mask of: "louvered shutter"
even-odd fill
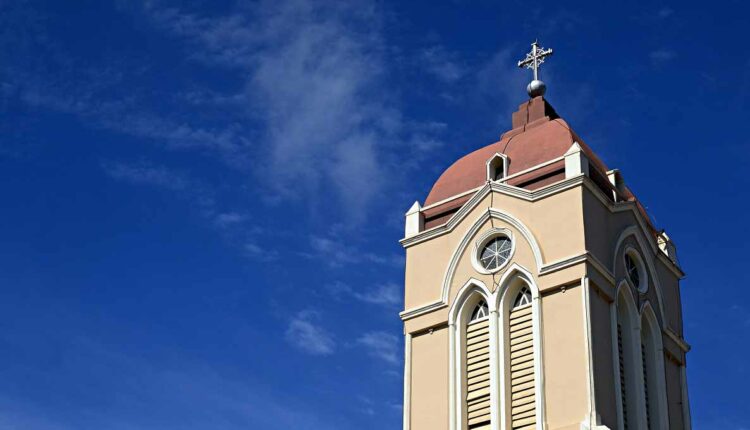
[[[466,399],[467,417],[467,428],[482,430],[490,428],[490,370],[489,347],[489,318],[484,318],[470,322],[467,326],[466,345],[466,378],[467,395]]]
[[[617,324],[618,359],[619,367],[620,386],[623,421],[624,430],[628,430],[627,398],[626,380],[625,373],[624,354],[623,343],[622,328],[621,324]]]
[[[533,429],[536,425],[536,410],[535,377],[532,318],[532,310],[531,303],[514,308],[510,311],[509,320],[510,375],[511,407],[511,429]]]

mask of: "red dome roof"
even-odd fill
[[[499,141],[479,149],[461,158],[452,165],[439,177],[425,201],[425,207],[481,186],[487,182],[486,163],[496,153],[505,154],[508,159],[506,176],[510,176],[564,155],[574,142],[578,142],[593,164],[604,173],[608,169],[575,134],[564,120],[558,118],[554,110],[543,98],[538,97],[520,106],[518,111],[513,116],[513,129],[503,135]]]

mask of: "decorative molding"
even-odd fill
[[[496,159],[500,159],[502,163],[502,177],[496,181],[504,181],[506,176],[508,163],[508,156],[497,152],[489,158],[486,162],[486,177],[487,181],[493,181],[497,180],[493,178],[493,173],[491,170]]]
[[[583,263],[590,263],[595,268],[614,286],[615,283],[613,274],[590,252],[586,252],[581,254],[576,255],[552,262],[541,266],[542,268],[539,272],[539,276],[543,276],[552,273]],[[400,318],[404,321],[429,313],[448,307],[447,295],[445,301],[441,299],[419,306],[408,309],[399,313]]]
[[[598,188],[588,177],[583,183],[586,188],[612,213],[628,211],[632,212],[642,232],[650,232],[649,224],[638,209],[636,203],[628,201],[613,203],[607,198],[603,191]],[[681,279],[685,276],[684,272],[672,261],[661,252],[657,252],[658,246],[656,239],[650,234],[643,234],[652,251],[665,265],[676,276]]]
[[[654,356],[648,358],[656,360],[655,367],[657,372],[656,377],[652,378],[656,383],[657,398],[657,402],[659,425],[657,428],[666,429],[670,429],[669,422],[667,393],[663,345],[660,326],[652,307],[647,300],[641,307],[640,314],[641,346],[643,342],[644,319],[648,321],[647,327],[649,327],[650,334],[653,339]],[[649,428],[648,422],[646,428]]]
[[[495,192],[533,202],[575,187],[582,183],[584,176],[582,176],[566,179],[533,191],[526,190],[518,187],[496,182],[489,182],[479,189],[476,192],[445,224],[434,227],[409,238],[403,238],[400,242],[405,249],[417,244],[451,232],[490,192]]]
[[[449,426],[451,430],[463,430],[463,411],[464,391],[463,364],[465,359],[463,354],[464,322],[463,316],[472,310],[466,304],[474,304],[470,299],[475,295],[481,296],[487,304],[490,311],[490,329],[489,350],[497,349],[497,336],[492,335],[498,328],[492,329],[493,309],[488,306],[495,303],[494,297],[496,293],[491,293],[483,282],[470,278],[459,291],[455,300],[449,311]],[[496,368],[496,362],[491,359],[490,366],[491,381],[495,379],[493,368]],[[497,411],[492,411],[495,407],[491,407],[491,417],[496,417]],[[490,399],[498,398],[491,392]],[[498,403],[491,400],[491,405]]]
[[[538,268],[543,266],[543,257],[538,242],[526,225],[516,218],[509,214],[501,210],[493,208],[488,208],[488,211],[483,213],[473,224],[467,231],[453,253],[443,279],[441,299],[443,303],[448,303],[450,287],[452,281],[461,256],[472,239],[483,225],[491,219],[498,219],[504,221],[514,227],[524,237],[531,248]]]
[[[627,237],[634,236],[643,253],[648,249],[648,238],[644,238],[643,232],[635,226],[631,225],[622,231],[616,243],[611,269],[612,273],[616,273],[618,253],[623,248],[623,256],[628,251],[628,247],[621,246]],[[649,278],[653,280],[655,288],[660,314],[663,320],[664,327],[669,327],[669,322],[663,304],[662,289],[658,274],[651,258],[641,258],[641,263],[645,263],[646,268],[649,273]],[[651,249],[652,252],[657,253],[661,251]],[[637,287],[635,288],[640,292]]]
[[[682,338],[677,334],[669,327],[665,327],[662,332],[665,334],[680,347],[681,350],[686,353],[691,350],[691,346]]]
[[[471,262],[474,269],[479,273],[489,275],[499,272],[501,270],[510,262],[514,255],[516,247],[516,242],[512,231],[506,228],[495,227],[484,232],[475,240],[471,256]],[[479,260],[480,259],[479,255],[482,251],[484,246],[491,240],[500,236],[505,236],[511,241],[511,250],[509,255],[506,260],[502,264],[491,270],[486,269]]]
[[[404,353],[405,357],[404,364],[404,389],[403,412],[403,430],[410,430],[411,404],[411,347],[412,335],[406,332],[405,337],[405,342]]]
[[[513,299],[513,295],[519,289],[511,289],[510,285],[514,280],[519,279],[530,288],[532,299],[532,331],[535,379],[536,409],[536,430],[547,429],[545,407],[545,385],[543,360],[542,321],[542,296],[531,272],[517,263],[513,263],[503,275],[498,283],[499,287],[495,290],[495,299],[494,308],[498,310],[496,315],[498,327],[509,327],[505,322],[505,317],[510,309]],[[510,372],[507,366],[509,354],[505,344],[505,332],[498,336],[499,341],[498,346],[499,355],[497,366],[502,376],[502,386],[499,390],[499,395],[501,410],[500,416],[504,418],[504,425],[494,428],[510,428],[510,400],[507,389],[510,385]]]
[[[418,201],[415,201],[409,210],[405,213],[405,237],[410,237],[416,235],[424,229],[424,216],[421,211],[421,206]]]
[[[406,320],[447,307],[447,303],[440,299],[440,300],[433,302],[420,306],[403,311],[399,313],[400,318],[405,321]]]

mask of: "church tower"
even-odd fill
[[[553,52],[532,44],[532,50],[518,66],[533,69],[535,78],[528,86],[529,97],[512,116],[512,127],[496,142],[461,157],[441,175],[423,203],[416,202],[406,214],[405,237],[400,241],[406,251],[405,309],[401,314],[405,332],[404,430],[618,429],[679,430],[691,428],[685,368],[688,344],[684,341],[679,282],[683,276],[671,238],[654,224],[617,169],[609,169],[544,99],[545,85],[538,77],[538,66]]]

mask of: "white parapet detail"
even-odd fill
[[[575,141],[564,155],[565,161],[565,175],[566,179],[578,176],[582,174],[589,176],[589,163],[587,157],[578,143]]]
[[[679,266],[676,253],[676,247],[673,241],[668,236],[664,230],[657,236],[657,242],[660,249],[672,262]]]
[[[408,238],[417,234],[421,232],[424,228],[424,217],[421,211],[422,208],[418,201],[415,201],[411,208],[406,212],[405,217],[405,238]]]

